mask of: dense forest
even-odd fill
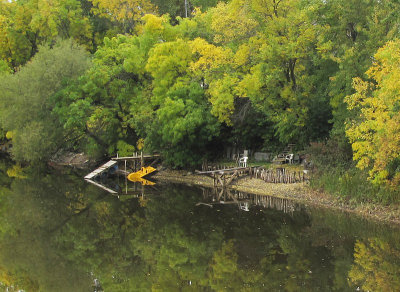
[[[314,185],[335,192],[343,192],[363,200],[367,198],[387,202],[395,200],[400,178],[400,80],[399,2],[372,0],[189,0],[51,0],[1,0],[0,8],[0,140],[13,140],[12,156],[15,161],[33,164],[47,160],[60,151],[83,151],[92,157],[128,153],[142,149],[160,152],[167,163],[174,167],[194,167],[204,159],[220,158],[226,147],[274,152],[291,142],[312,154],[320,175]]]

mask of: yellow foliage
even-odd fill
[[[217,69],[227,64],[230,64],[232,59],[233,55],[232,51],[228,48],[224,48],[215,46],[200,38],[197,38],[189,43],[193,53],[199,56],[197,60],[191,63],[190,67],[192,71],[197,72],[209,71]]]
[[[210,96],[210,100],[212,107],[211,113],[218,118],[219,122],[224,122],[228,125],[232,125],[231,118],[234,111],[234,98],[237,93],[235,89],[239,81],[236,77],[225,75],[224,78],[215,80],[216,81],[211,82],[209,92]]]
[[[96,14],[114,21],[119,23],[126,28],[127,31],[134,29],[134,24],[142,18],[145,14],[155,12],[155,7],[151,2],[147,0],[92,0],[93,6],[92,11]]]
[[[12,131],[8,131],[6,134],[6,138],[10,140],[13,138],[13,132]]]
[[[145,139],[141,138],[137,141],[137,148],[138,150],[142,150],[144,147],[144,140]]]
[[[1,267],[0,268],[0,283],[1,283],[5,286],[9,287],[13,286],[14,282],[12,281],[14,280],[12,276],[8,271]]]
[[[36,33],[40,33],[40,36],[46,38],[53,39],[58,36],[65,38],[72,37],[78,41],[79,43],[88,45],[87,40],[92,36],[90,23],[88,17],[83,17],[80,2],[73,0],[68,1],[60,0],[37,0],[36,4],[27,5],[19,11],[22,17],[21,25],[25,26],[29,24],[29,28],[33,30]],[[26,24],[26,18],[30,17],[28,15],[24,15],[29,8],[31,15],[31,21]]]
[[[250,57],[250,52],[251,54],[250,47],[246,44],[244,44],[240,46],[235,55],[235,63],[239,66],[243,66],[247,63]]]
[[[7,170],[7,174],[9,177],[13,177],[21,179],[25,179],[26,177],[23,173],[23,168],[19,165],[17,164]]]
[[[212,9],[212,18],[211,27],[215,33],[214,41],[217,43],[224,43],[241,40],[242,39],[247,38],[255,34],[256,29],[258,25],[256,21],[250,17],[250,7],[246,0],[234,0],[228,4],[221,2],[218,4],[216,8]]]
[[[363,291],[399,291],[400,287],[400,273],[398,267],[400,259],[400,251],[392,248],[387,242],[374,238],[365,243],[358,240],[355,245],[354,263],[349,273],[349,281],[357,285],[360,285]]]
[[[250,73],[246,75],[245,76],[239,83],[237,89],[239,93],[239,95],[244,96],[256,96],[258,95],[260,90],[263,85],[262,80],[262,76],[263,74],[262,69],[260,65],[257,65],[252,68]]]
[[[27,276],[26,272],[22,270],[14,271],[9,271],[2,267],[0,267],[0,281],[1,287],[5,288],[4,292],[5,291],[39,291],[39,286],[37,282],[35,282]]]
[[[374,83],[366,82],[357,77],[353,81],[353,86],[356,91],[353,95],[346,97],[348,108],[356,113],[355,118],[348,123],[346,133],[352,144],[354,154],[353,158],[358,161],[357,166],[361,169],[370,168],[370,178],[377,183],[388,183],[397,184],[398,180],[392,180],[400,171],[399,165],[400,153],[400,80],[400,41],[389,41],[385,46],[380,49],[375,56],[376,61],[373,65],[367,72],[368,76],[376,82]]]
[[[159,17],[155,15],[151,14],[147,14],[141,18],[145,21],[145,23],[143,27],[145,31],[148,31],[152,33],[161,32],[164,30],[164,23],[168,22],[168,18],[165,16]]]

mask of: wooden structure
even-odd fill
[[[101,188],[112,194],[117,194],[117,192],[93,180],[98,176],[107,171],[111,168],[115,166],[117,166],[117,162],[112,160],[111,160],[106,163],[102,165],[84,177],[85,180],[90,183],[96,185],[96,186]]]
[[[153,159],[154,160],[150,165],[150,166],[157,162],[161,155],[144,155],[142,151],[139,156],[137,153],[131,157],[119,157],[117,154],[117,157],[111,158],[111,160],[104,164],[99,167],[84,177],[85,180],[113,194],[117,194],[117,192],[103,185],[97,181],[95,181],[96,177],[106,172],[111,168],[114,167],[118,169],[118,162],[123,161],[125,166],[124,170],[117,170],[125,174],[125,180],[128,173],[127,168],[127,163],[133,160],[134,166],[134,170],[137,171],[139,167],[143,168],[145,160]],[[150,185],[155,183],[142,179],[141,184],[148,184]],[[126,189],[127,191],[127,183],[125,183]]]
[[[126,163],[125,164],[129,161],[133,162],[134,164],[134,169],[135,171],[140,168],[144,167],[145,160],[154,159],[156,160],[151,164],[154,164],[160,157],[161,156],[157,154],[151,155],[142,154],[144,153],[142,151],[139,156],[136,152],[133,156],[123,157],[119,157],[117,154],[117,157],[112,158],[112,160],[117,161],[123,161]],[[139,164],[140,162],[140,166],[139,168]]]
[[[118,163],[115,161],[111,160],[106,163],[102,165],[84,177],[86,180],[95,178],[97,176],[106,171],[110,168],[116,165]]]
[[[254,172],[254,176],[255,178],[259,178],[269,183],[283,183],[287,184],[292,183],[297,183],[304,182],[309,180],[309,178],[305,172],[303,171],[291,171],[293,172],[288,171],[284,168],[268,169],[261,168],[257,168]]]
[[[251,175],[254,173],[254,169],[256,169],[256,167],[237,167],[235,168],[227,168],[215,170],[203,171],[196,171],[196,174],[209,176],[213,178],[213,183],[214,187],[218,187],[219,186],[224,188],[225,187],[230,185],[234,180],[239,178],[241,176]]]
[[[153,159],[153,162],[148,166],[150,166],[154,165],[160,158],[160,154],[148,155],[142,153],[144,152],[141,152],[139,156],[137,152],[132,156],[122,157],[116,156],[118,157],[110,158],[114,161],[121,162],[119,161],[124,161],[124,169],[126,173],[127,171],[127,163],[129,162],[133,163],[132,167],[135,172],[144,167],[145,165],[145,161]]]

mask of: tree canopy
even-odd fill
[[[19,71],[12,75],[4,75],[0,77],[0,119],[1,127],[7,131],[11,132],[14,145],[12,152],[13,157],[19,161],[37,162],[41,160],[50,158],[52,154],[59,149],[65,141],[71,138],[68,132],[64,132],[58,116],[51,114],[55,104],[53,96],[59,90],[70,80],[77,77],[85,71],[89,65],[88,55],[83,48],[76,45],[71,41],[63,41],[55,44],[52,48],[46,47],[41,47],[39,53],[25,66]]]
[[[396,28],[399,24],[398,3],[394,1],[353,1],[275,0],[188,1],[185,9],[184,1],[131,0],[127,1],[77,0],[50,2],[34,0],[0,2],[0,75],[2,80],[1,129],[3,140],[7,131],[15,146],[14,158],[21,161],[44,160],[55,148],[82,150],[95,157],[137,151],[139,141],[146,151],[157,151],[163,154],[166,162],[174,167],[196,166],[204,159],[221,154],[227,148],[273,151],[293,142],[301,149],[310,143],[332,139],[343,149],[352,144],[355,161],[377,182],[398,184],[397,160],[396,93],[395,67],[397,53]],[[72,39],[78,53],[60,53],[62,39]],[[92,61],[89,66],[83,50],[89,51]],[[386,109],[377,108],[378,99],[385,103]]]

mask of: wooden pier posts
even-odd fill
[[[259,178],[269,183],[283,183],[287,184],[294,183],[298,183],[307,181],[308,179],[305,174],[304,171],[294,171],[290,172],[288,171],[284,168],[268,169],[259,168],[255,170],[254,175],[257,178]]]
[[[213,178],[213,183],[214,187],[224,187],[228,186],[236,179],[242,176],[248,175],[252,178],[258,178],[263,180],[268,183],[283,183],[285,184],[300,183],[310,180],[306,175],[305,171],[288,171],[284,168],[268,169],[257,167],[239,167],[235,168],[203,171],[197,171],[196,174],[208,175]]]

